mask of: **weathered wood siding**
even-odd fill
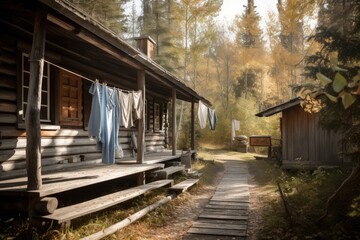
[[[1,39],[8,39],[0,41],[0,172],[18,170],[23,171],[26,167],[26,158],[25,154],[26,142],[26,134],[23,126],[17,123],[22,121],[18,116],[19,106],[21,106],[21,88],[18,84],[21,77],[21,65],[19,56],[23,53],[17,47],[17,43],[16,39],[9,35],[1,34]],[[71,161],[94,161],[101,158],[101,153],[96,146],[96,142],[88,137],[87,126],[91,104],[91,96],[88,91],[89,87],[89,83],[83,80],[83,97],[82,101],[83,113],[83,125],[75,128],[63,126],[56,130],[42,130],[42,137],[41,141],[42,151],[42,165],[45,167],[58,165],[55,168],[59,168],[59,163],[64,166]],[[157,151],[164,150],[165,146],[165,134],[162,126],[161,131],[153,131],[153,98],[148,94],[148,110],[147,114],[149,122],[145,137],[146,147],[146,151]],[[124,151],[126,157],[131,156],[130,146],[131,132],[137,132],[134,126],[132,129],[120,129],[119,140]],[[58,111],[58,101],[51,101],[51,107]],[[50,96],[55,98],[58,94],[52,91]],[[55,73],[55,78],[51,84],[55,84],[58,80]],[[55,121],[54,126],[59,124]],[[166,106],[166,102],[161,104]],[[164,126],[165,121],[161,121]]]
[[[316,115],[305,113],[299,105],[291,108],[287,109],[282,112],[282,136],[283,144],[282,150],[283,166],[285,167],[299,165],[312,165],[316,166],[321,165],[332,165],[342,163],[338,156],[340,149],[338,142],[340,138],[339,135],[322,128],[318,123]]]
[[[0,125],[1,129],[11,128],[15,128],[17,121],[17,75],[17,67],[16,63],[17,55],[15,47],[15,43],[12,43],[8,41],[0,41]]]

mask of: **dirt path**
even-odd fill
[[[263,188],[257,184],[256,176],[262,174],[262,171],[265,171],[263,163],[258,161],[253,158],[253,154],[244,154],[232,152],[219,151],[221,152],[212,152],[211,154],[214,160],[224,162],[221,160],[237,160],[242,162],[248,166],[249,170],[249,191],[250,195],[248,227],[247,232],[247,240],[254,240],[258,239],[257,235],[262,226],[262,205],[261,199],[263,195]],[[191,226],[192,222],[199,216],[207,202],[209,201],[216,189],[216,185],[198,191],[191,196],[191,200],[180,205],[176,210],[176,215],[179,214],[178,218],[174,219],[174,224],[170,223],[162,229],[160,230],[161,234],[158,234],[156,239],[181,239],[181,238]],[[221,179],[223,172],[217,177],[219,178],[217,182]]]
[[[163,227],[149,228],[144,229],[141,224],[134,223],[134,226],[118,233],[117,236],[120,240],[127,231],[133,231],[129,235],[134,236],[130,239],[143,240],[179,240],[184,236],[193,223],[202,212],[205,206],[209,201],[213,195],[219,182],[223,176],[223,172],[219,172],[217,175],[213,185],[202,186],[198,188],[182,194],[174,200],[173,218],[169,219]],[[247,235],[247,239],[257,239],[257,234],[262,225],[261,212],[261,193],[262,189],[258,185],[256,181],[256,175],[261,173],[264,170],[258,166],[257,161],[253,159],[253,154],[243,154],[235,152],[216,151],[210,153],[209,156],[205,155],[205,159],[212,159],[224,163],[224,160],[235,160],[240,161],[248,166],[249,170],[249,190],[250,194],[249,215]],[[134,232],[141,232],[141,234],[135,234]]]

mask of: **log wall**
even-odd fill
[[[0,177],[4,176],[7,171],[11,177],[11,171],[25,173],[26,163],[26,157],[25,153],[26,143],[26,132],[18,123],[18,108],[17,106],[18,96],[21,96],[21,86],[16,85],[18,82],[17,77],[21,72],[21,64],[18,57],[21,53],[17,48],[16,41],[0,41]],[[71,162],[92,162],[101,160],[101,152],[97,149],[95,140],[88,138],[88,134],[86,130],[89,114],[89,108],[91,104],[88,90],[89,84],[85,84],[84,90],[83,101],[84,116],[82,128],[70,129],[63,127],[56,130],[56,126],[53,130],[42,130],[41,148],[43,170],[47,168],[51,169],[60,168]],[[149,126],[145,133],[146,151],[160,151],[165,149],[165,135],[163,130],[153,132],[153,98],[149,95],[148,104],[148,118]],[[125,157],[131,156],[130,145],[130,135],[132,131],[137,132],[135,127],[131,129],[120,129],[119,140],[124,151]],[[11,36],[6,36],[2,35],[2,39],[11,39]],[[53,91],[52,96],[58,96]],[[57,108],[52,105],[51,108]],[[162,121],[163,126],[165,121]]]

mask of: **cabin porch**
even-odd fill
[[[173,180],[155,180],[147,177],[153,172],[160,169],[164,169],[165,165],[171,165],[171,162],[180,160],[182,152],[177,150],[176,155],[172,155],[172,151],[164,151],[145,154],[145,160],[143,164],[137,164],[135,157],[118,160],[116,164],[110,165],[102,164],[100,159],[96,162],[91,164],[87,163],[66,163],[70,167],[63,169],[55,169],[52,171],[46,171],[42,173],[42,188],[39,190],[27,190],[27,177],[25,176],[8,179],[0,179],[0,209],[10,211],[23,212],[43,221],[54,219],[57,223],[62,224],[69,225],[71,220],[115,205],[129,200],[155,189],[173,185]],[[150,179],[152,180],[140,183],[141,179]],[[35,209],[34,212],[29,211],[31,209]]]
[[[161,152],[145,153],[144,164],[136,164],[136,156],[117,160],[117,164],[111,165],[101,164],[101,158],[90,163],[67,163],[67,167],[50,171],[43,171],[42,176],[43,185],[41,189],[28,191],[27,188],[27,177],[23,176],[7,179],[5,174],[0,175],[0,196],[22,196],[43,197],[83,187],[102,182],[123,178],[132,175],[149,172],[149,171],[164,168],[166,162],[173,161],[180,161],[182,151],[177,151],[176,155],[172,155],[172,151],[167,150]],[[192,154],[196,153],[192,150]]]

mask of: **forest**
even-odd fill
[[[302,99],[301,105],[309,114],[318,114],[322,126],[341,133],[342,154],[353,163],[352,173],[348,177],[328,200],[326,210],[319,222],[332,212],[344,216],[353,199],[359,196],[360,166],[359,152],[360,140],[360,50],[360,0],[274,0],[277,8],[260,17],[254,0],[233,1],[233,7],[240,10],[231,23],[220,21],[218,17],[223,4],[223,0],[144,0],[140,1],[120,0],[87,1],[83,0],[70,0],[77,6],[104,24],[120,37],[131,40],[135,37],[145,35],[150,36],[157,42],[154,60],[211,101],[218,115],[217,131],[197,130],[198,144],[214,144],[230,147],[231,119],[238,119],[241,123],[241,135],[269,135],[280,138],[279,118],[256,118],[255,114],[270,107],[297,97]],[[179,102],[180,107],[178,132],[183,133],[179,137],[179,148],[186,147],[189,140],[189,105]],[[261,21],[265,21],[265,27],[261,27]]]
[[[258,112],[272,106],[304,94],[309,90],[314,90],[319,84],[316,75],[320,70],[330,78],[336,74],[331,69],[331,59],[339,59],[338,65],[347,69],[346,76],[349,80],[357,76],[359,55],[359,0],[276,0],[276,9],[264,17],[259,15],[254,0],[234,1],[233,8],[238,8],[240,13],[229,24],[218,19],[223,0],[144,0],[140,1],[120,0],[87,1],[81,0],[70,0],[77,6],[112,30],[115,34],[132,42],[134,37],[147,35],[154,39],[156,43],[154,60],[211,101],[218,114],[218,131],[205,130],[198,132],[199,140],[206,139],[215,144],[230,145],[231,119],[238,119],[241,123],[241,135],[258,135],[265,134],[279,137],[278,119],[260,119],[254,116]],[[189,107],[184,103],[178,103],[180,107],[178,131],[184,133],[179,138],[179,147],[186,147],[189,137],[181,128],[189,128]],[[261,20],[266,22],[265,28],[260,27]],[[347,97],[348,101],[352,102],[353,98]]]

